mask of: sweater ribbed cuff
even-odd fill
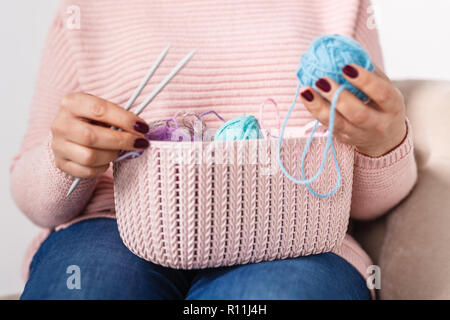
[[[369,169],[379,169],[388,167],[394,164],[407,157],[414,150],[413,143],[413,137],[412,128],[409,119],[405,118],[407,126],[407,134],[403,142],[397,147],[385,155],[375,158],[370,157],[362,154],[355,150],[355,166],[360,168]]]
[[[54,174],[53,175],[53,179],[56,179],[52,183],[56,184],[64,188],[68,189],[76,178],[63,171],[56,166],[55,157],[52,148],[52,141],[53,137],[51,131],[44,142],[45,146],[45,150],[47,154],[47,158],[50,162],[51,170]],[[78,190],[84,190],[88,189],[93,190],[93,189],[97,182],[98,178],[93,178],[89,179],[82,179],[74,192]]]

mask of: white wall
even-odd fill
[[[28,119],[28,111],[32,96],[34,83],[45,36],[50,23],[59,4],[59,0],[14,0],[14,1],[0,1],[0,37],[3,41],[0,53],[0,101],[2,101],[3,119],[0,129],[0,138],[3,143],[3,150],[0,162],[0,192],[3,213],[0,218],[0,295],[22,291],[23,283],[19,272],[25,250],[32,238],[38,231],[16,207],[11,197],[9,187],[9,166],[12,158],[18,150],[19,145],[25,132]]]
[[[381,41],[385,59],[386,69],[390,78],[412,78],[443,79],[450,80],[450,0],[372,0],[376,14]]]
[[[15,0],[13,1],[2,1],[0,5],[0,33],[3,44],[0,53],[0,70],[2,74],[0,81],[1,98],[4,117],[0,131],[1,141],[3,141],[3,155],[0,159],[0,190],[3,213],[0,222],[0,295],[21,291],[23,284],[19,274],[19,268],[26,248],[32,237],[39,231],[17,209],[11,198],[9,188],[9,164],[17,150],[25,130],[32,93],[43,43],[48,28],[59,1],[55,0]],[[450,0],[373,0],[378,19],[378,24],[388,75],[394,78],[411,78],[450,79],[450,18]]]
[[[38,231],[16,207],[10,195],[9,184],[9,168],[11,160],[17,151],[26,128],[28,117],[28,112],[44,40],[49,25],[60,0],[14,0],[14,1],[0,1],[0,38],[3,42],[0,52],[0,101],[2,101],[3,119],[0,129],[0,138],[3,143],[2,157],[0,159],[0,193],[3,213],[0,218],[0,295],[22,291],[23,285],[19,271],[23,256],[26,248],[32,238]]]

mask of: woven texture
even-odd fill
[[[170,142],[152,142],[152,147],[139,158],[118,163],[114,167],[114,184],[116,212],[120,234],[126,246],[138,256],[158,264],[174,268],[193,269],[241,264],[314,254],[331,251],[342,243],[346,233],[349,217],[352,184],[354,149],[334,140],[342,173],[342,187],[331,197],[322,199],[311,194],[304,185],[294,184],[281,173],[276,157],[277,139],[217,142],[176,143]],[[286,168],[299,179],[301,154],[308,138],[285,138],[281,155]],[[318,137],[313,140],[305,163],[306,175],[311,177],[319,168],[326,137]],[[335,186],[336,173],[332,160],[328,159],[324,173],[310,186],[317,192],[326,192]]]

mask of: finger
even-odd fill
[[[94,149],[82,146],[83,145],[76,144],[70,141],[59,139],[61,138],[54,138],[52,143],[52,148],[54,152],[55,156],[61,157],[79,164],[83,166],[96,167],[106,165],[115,160],[119,156],[119,151],[108,150]]]
[[[60,125],[54,126],[53,129],[54,135],[62,137],[67,140],[80,145],[96,149],[111,150],[141,150],[149,147],[149,141],[142,135],[119,131],[94,125],[79,119],[74,119],[71,121],[60,121],[60,123],[65,123],[64,128]]]
[[[65,159],[57,158],[55,160],[58,168],[76,178],[80,178],[85,179],[92,178],[98,176],[108,170],[109,165],[105,165],[97,167],[90,167],[84,166],[72,161]]]
[[[354,125],[360,128],[371,128],[379,121],[380,113],[372,108],[366,105],[359,99],[351,93],[344,89],[340,94],[336,104],[336,108],[342,116]],[[316,82],[316,86],[321,95],[330,102],[331,102],[336,92],[340,86],[339,84],[330,78],[321,78]]]
[[[380,67],[378,67],[375,63],[374,66],[374,73],[387,81],[391,81],[389,77],[382,71]]]
[[[75,116],[80,118],[84,118],[95,122],[99,122],[120,128],[125,131],[133,133],[136,132],[142,134],[149,132],[149,127],[143,119],[115,104],[100,98],[90,95],[77,93],[65,96],[61,102],[61,106],[65,108]]]
[[[328,128],[329,126],[330,111],[331,111],[330,103],[318,94],[310,87],[306,87],[301,91],[300,96],[301,100],[305,106],[312,115],[316,119],[321,123]],[[353,135],[358,134],[358,129],[347,120],[343,116],[337,112],[335,112],[334,124],[333,129],[334,133],[344,133],[348,135]]]
[[[351,64],[344,67],[342,71],[343,75],[349,82],[362,91],[368,96],[384,111],[389,111],[397,105],[398,92],[395,89],[395,87],[389,79],[384,75],[380,69],[376,69],[376,72],[372,72],[356,64]]]

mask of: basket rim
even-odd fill
[[[280,138],[271,136],[266,138],[260,139],[238,140],[216,141],[213,140],[209,141],[168,141],[150,140],[150,150],[152,146],[158,146],[191,145],[200,145],[215,144],[219,145],[234,144],[245,144],[274,142],[278,142]],[[309,136],[298,136],[294,137],[287,137],[282,139],[284,142],[301,140],[302,141],[309,139]],[[321,142],[327,140],[327,136],[314,136],[313,141]],[[333,143],[342,144],[347,145],[344,143],[339,141],[336,137],[332,137]]]

